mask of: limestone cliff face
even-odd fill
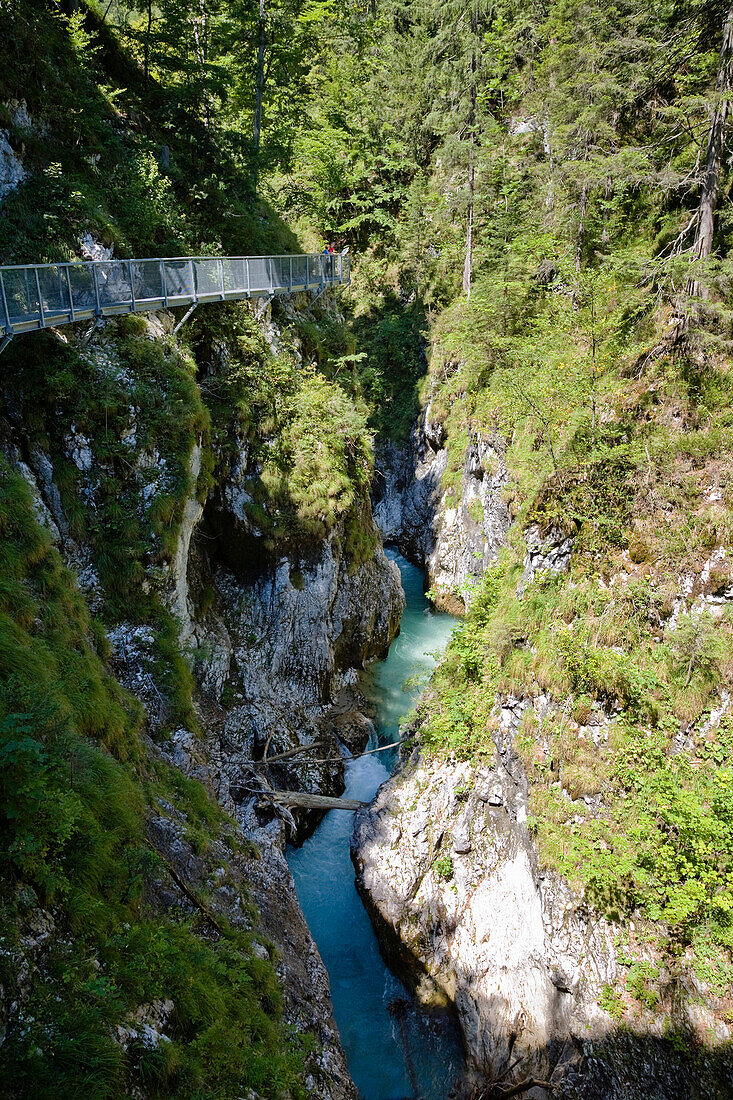
[[[499,1079],[508,1085],[529,1081],[541,1082],[522,1094],[541,1100],[559,1096],[571,1100],[633,1100],[730,1096],[733,1069],[728,1051],[729,1030],[711,1004],[711,992],[691,976],[668,976],[667,989],[658,1006],[643,1008],[622,1030],[602,1007],[605,991],[616,986],[618,962],[618,932],[558,875],[542,869],[527,824],[527,780],[512,743],[524,711],[533,706],[539,716],[553,708],[549,698],[533,699],[506,698],[496,708],[495,758],[476,763],[452,759],[430,760],[416,748],[397,774],[381,788],[371,807],[358,813],[351,845],[358,888],[395,965],[424,1000],[447,1000],[456,1007],[470,1066],[469,1090]],[[691,1047],[707,1050],[705,1058],[686,1055],[664,1038],[670,1034],[685,1035]],[[598,711],[585,733],[603,737],[604,716]]]
[[[452,1002],[458,1014],[471,1072],[467,1095],[493,1096],[492,1081],[507,1089],[530,1082],[520,1093],[541,1100],[559,1096],[581,1100],[632,1100],[733,1095],[729,1029],[714,991],[690,974],[662,974],[659,1003],[639,1006],[625,1016],[623,1030],[602,1006],[624,985],[619,955],[620,930],[601,918],[586,898],[555,873],[543,869],[527,820],[529,786],[514,740],[524,712],[532,707],[539,723],[563,704],[541,695],[535,698],[497,698],[493,714],[495,752],[477,762],[413,752],[368,808],[357,815],[351,848],[358,886],[376,928],[396,967],[423,999]],[[404,449],[388,446],[379,457],[373,512],[384,537],[397,542],[405,554],[425,566],[442,605],[454,611],[470,602],[470,580],[490,565],[508,532],[509,516],[501,491],[507,480],[501,442],[468,437],[459,479],[450,471],[446,439],[427,406]],[[558,529],[542,533],[532,525],[523,533],[526,549],[518,599],[538,571],[564,572],[569,566],[574,540]],[[597,708],[578,735],[597,742],[608,737],[613,716]],[[707,1050],[698,1061],[664,1039],[670,1034],[684,1035],[688,1047]],[[639,926],[637,947],[643,956],[643,932]],[[430,711],[429,690],[421,706]]]
[[[284,843],[314,823],[273,806],[265,795],[269,786],[337,793],[343,789],[342,731],[347,741],[359,720],[353,688],[359,669],[386,650],[397,630],[404,603],[398,569],[386,559],[374,529],[374,552],[365,560],[353,561],[342,522],[334,523],[326,535],[278,553],[263,549],[264,537],[247,516],[245,487],[258,473],[244,443],[222,462],[208,497],[199,492],[204,440],[194,435],[188,458],[188,489],[173,551],[144,561],[143,593],[155,592],[180,625],[180,641],[197,679],[194,700],[200,731],[172,724],[172,708],[156,672],[159,642],[154,623],[122,620],[109,633],[112,672],[145,705],[150,750],[205,785],[239,824],[242,838],[255,843],[258,855],[212,851],[206,858],[195,855],[171,806],[161,806],[149,823],[156,845],[184,880],[207,889],[213,905],[237,924],[250,919],[238,907],[239,885],[246,886],[261,915],[260,928],[273,943],[284,990],[286,1019],[296,1032],[311,1031],[316,1041],[306,1060],[309,1095],[327,1100],[356,1100],[331,1008],[328,976],[302,916],[283,852]],[[100,440],[86,436],[75,424],[64,424],[57,452],[35,448],[19,414],[3,446],[32,489],[37,518],[48,528],[94,610],[104,596],[92,549],[79,534],[74,539],[57,483],[57,464],[67,463],[73,469],[81,508],[94,521],[106,477],[121,476],[126,499],[134,501],[140,528],[150,531],[149,504],[155,493],[168,491],[170,468],[149,440],[142,446],[137,409],[131,407],[122,463],[113,471]],[[114,324],[101,327],[81,353],[101,385],[125,387],[129,382],[119,362]],[[257,759],[314,743],[317,751],[264,768]],[[145,338],[162,342],[171,325],[165,316],[148,318]],[[265,328],[274,347],[283,336],[269,316]],[[175,891],[165,903],[181,904],[180,892]]]
[[[190,553],[179,552],[172,563],[169,592],[193,660],[205,711],[216,743],[218,797],[250,831],[272,817],[281,829],[281,841],[295,838],[296,823],[287,811],[265,811],[258,798],[265,781],[282,787],[337,794],[343,790],[343,762],[338,734],[339,715],[360,671],[369,661],[385,654],[398,629],[404,603],[398,567],[387,560],[376,537],[373,555],[356,565],[350,558],[343,523],[337,523],[323,539],[299,544],[280,554],[265,549],[262,532],[247,514],[248,492],[258,472],[244,444],[229,464],[226,478],[214,488],[204,507],[187,507],[178,547],[190,546]],[[273,756],[317,741],[319,750],[266,770],[253,763],[265,754]],[[190,533],[185,518],[196,526]]]
[[[471,603],[471,587],[496,556],[504,542],[509,525],[509,513],[501,492],[508,481],[504,459],[505,443],[497,436],[470,435],[458,471],[449,477],[449,454],[444,429],[434,417],[429,403],[419,417],[407,445],[400,448],[389,442],[378,455],[374,494],[374,518],[385,540],[396,542],[406,557],[425,568],[429,585],[436,592],[436,606],[459,614]]]
[[[520,1058],[523,1071],[546,1081],[566,1044],[604,1034],[609,1019],[596,1005],[604,984],[615,979],[615,960],[611,928],[592,914],[561,880],[540,870],[527,825],[527,785],[511,741],[527,703],[511,699],[501,708],[495,760],[479,764],[452,760],[429,762],[416,750],[401,772],[381,789],[373,805],[357,816],[352,847],[359,887],[374,918],[385,931],[404,969],[410,970],[423,997],[444,996],[456,1006],[471,1066],[482,1079],[498,1076],[513,1059]]]
[[[211,556],[210,541],[201,537],[193,567],[215,597],[210,609],[192,622],[191,638],[204,698],[214,710],[221,764],[219,795],[244,820],[249,819],[263,778],[268,774],[274,785],[330,793],[343,791],[343,763],[338,739],[339,715],[359,672],[370,660],[385,653],[397,630],[404,602],[397,566],[387,561],[380,547],[369,561],[353,568],[343,550],[341,531],[332,531],[308,560],[264,560],[250,576],[232,571],[230,553],[225,564]],[[272,767],[267,773],[253,763],[266,752],[270,756],[317,741],[318,751]],[[246,562],[249,541],[236,542],[236,525],[230,528],[230,551],[240,548]],[[329,763],[311,763],[310,758],[330,759]],[[288,814],[278,817],[293,826]]]

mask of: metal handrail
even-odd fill
[[[210,261],[215,262],[222,260],[253,261],[278,260],[319,259],[325,260],[332,258],[345,257],[349,255],[349,249],[345,248],[342,252],[335,252],[331,254],[321,253],[294,254],[290,253],[252,256],[242,255],[224,257],[216,255],[196,255],[165,257],[147,257],[131,260],[125,259],[61,261],[57,263],[34,265],[19,264],[13,265],[0,265],[0,271],[25,270],[31,270],[39,268],[89,267],[95,264],[100,265],[138,263],[161,263]]]
[[[200,304],[292,293],[314,289],[320,294],[327,286],[348,285],[351,279],[350,256],[346,250],[342,253],[285,254],[270,256],[199,256],[121,260],[75,261],[55,264],[0,266],[0,351],[19,333],[128,312],[147,312],[181,306],[189,307],[188,315]]]

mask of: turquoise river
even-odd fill
[[[446,1100],[462,1064],[460,1045],[452,1019],[420,1009],[383,962],[372,926],[356,890],[349,848],[353,814],[335,809],[326,815],[312,836],[300,848],[288,850],[288,858],[300,903],[329,974],[334,1011],[351,1073],[363,1100]],[[386,659],[369,670],[364,689],[375,709],[376,744],[389,744],[397,739],[400,718],[412,708],[456,622],[451,616],[433,613],[423,591],[423,573],[390,548],[386,554],[399,564],[407,602],[399,632]],[[347,764],[345,796],[369,801],[395,765],[393,751],[355,759]],[[399,1021],[394,1014],[395,1001],[406,1007]]]

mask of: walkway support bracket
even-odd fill
[[[190,317],[196,309],[198,305],[198,302],[194,302],[189,308],[179,322],[175,326],[173,330],[173,335],[177,334],[180,329]]]
[[[255,320],[259,319],[273,300],[275,296],[274,293],[271,293],[265,297],[263,303],[255,313]]]
[[[0,355],[12,340],[14,334],[10,333],[5,334],[5,335],[0,343]]]

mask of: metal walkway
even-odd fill
[[[189,306],[187,316],[199,304],[275,295],[348,284],[350,280],[350,255],[346,253],[243,257],[198,257],[119,260],[0,267],[0,352],[16,334],[111,315]]]

